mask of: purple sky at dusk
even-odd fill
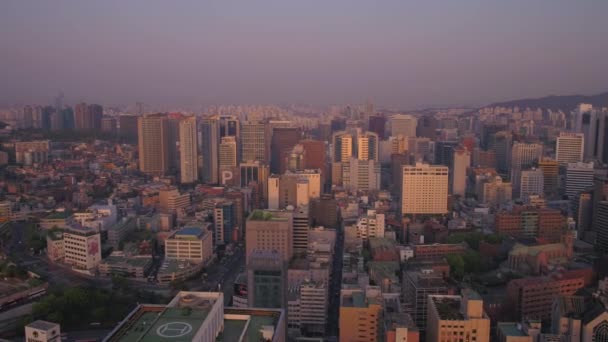
[[[129,104],[139,101],[151,104],[248,104],[291,103],[309,104],[360,103],[369,98],[379,105],[401,106],[405,108],[448,105],[479,105],[495,101],[553,94],[592,94],[608,90],[608,0],[508,0],[415,1],[405,0],[369,1],[350,0],[318,1],[214,1],[194,0],[172,1],[66,1],[62,0],[44,1],[2,0],[0,6],[0,104],[29,103],[51,103],[60,89],[64,92],[68,103],[83,101],[107,104]]]

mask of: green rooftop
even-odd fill
[[[512,322],[498,322],[497,324],[497,328],[501,333],[504,336],[527,336],[518,327],[518,323]]]
[[[182,342],[191,341],[209,313],[209,310],[184,308],[167,308],[161,312],[148,311],[138,312],[139,316],[123,333],[117,341],[126,342],[158,342],[170,340]]]
[[[272,212],[263,210],[254,210],[249,217],[249,220],[260,221],[270,221],[272,220],[285,221],[289,219],[287,217],[283,217],[277,216]]]

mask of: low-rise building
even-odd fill
[[[37,320],[25,326],[25,336],[26,342],[62,342],[60,325],[56,323],[41,320]]]
[[[184,259],[193,262],[207,264],[213,259],[213,246],[212,235],[210,231],[197,227],[187,227],[172,233],[165,241],[165,257],[169,259],[175,259],[180,260]]]
[[[63,261],[67,264],[72,266],[77,269],[90,271],[96,269],[101,261],[101,243],[100,234],[95,230],[88,228],[68,228],[63,234],[65,256]]]
[[[257,341],[286,342],[285,311],[280,309],[252,309],[224,307],[224,297],[222,292],[179,292],[168,305],[162,305],[142,304],[137,306],[121,323],[104,338],[103,342],[155,341],[172,340],[200,342]]]
[[[138,278],[144,278],[152,266],[152,260],[150,256],[130,256],[121,255],[118,253],[113,253],[113,254],[104,259],[99,265],[99,271],[103,276],[115,275],[119,275]]]
[[[438,295],[432,295],[428,296],[428,306],[426,336],[427,342],[437,342],[449,340],[459,341],[460,339],[465,340],[481,342],[490,342],[490,320],[484,311],[483,306],[483,301],[479,295],[472,290],[464,289],[462,296]]]

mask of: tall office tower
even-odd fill
[[[342,162],[342,185],[346,188],[355,191],[363,191],[378,190],[380,189],[381,177],[380,163],[373,160],[360,160],[356,158],[350,158],[350,160]]]
[[[138,133],[138,117],[134,115],[124,114],[126,115],[120,115],[118,124],[119,126],[119,134],[121,138],[132,139],[134,140],[137,139]]]
[[[426,337],[426,341],[431,342],[444,342],[446,336],[458,336],[453,340],[459,340],[462,336],[466,336],[467,340],[481,342],[490,342],[490,319],[484,311],[483,302],[480,295],[469,289],[464,289],[462,296],[444,295],[432,295],[428,297]]]
[[[220,139],[219,134],[219,121],[216,115],[203,119],[201,122],[201,135],[202,139],[201,146],[201,152],[203,161],[202,168],[202,177],[204,182],[214,184],[219,184],[219,143]]]
[[[280,176],[276,175],[271,175],[268,179],[268,185],[267,189],[268,193],[267,197],[268,203],[268,208],[274,210],[279,209],[280,200],[279,198],[280,180]]]
[[[342,131],[346,128],[346,120],[343,118],[333,118],[330,124],[332,133]]]
[[[247,121],[242,123],[240,133],[241,155],[241,160],[245,162],[252,161],[259,161],[265,163],[268,161],[269,157],[267,137],[268,135],[266,125],[262,122]]]
[[[591,230],[593,219],[593,198],[591,190],[590,192],[584,192],[579,194],[578,211],[578,215],[576,216],[576,220],[578,235],[578,239],[584,239],[584,236],[587,231]]]
[[[339,318],[340,336],[339,342],[358,342],[379,341],[383,340],[381,331],[382,323],[382,296],[381,292],[378,288],[368,287],[366,289],[356,288],[342,289],[340,296]]]
[[[543,174],[544,186],[543,184],[544,192],[545,196],[550,198],[558,195],[559,191],[559,163],[555,160],[544,158],[538,163],[539,168]]]
[[[500,132],[507,132],[508,126],[504,124],[492,122],[487,123],[483,123],[481,129],[481,146],[486,149],[493,149],[496,138],[496,134]]]
[[[59,111],[55,109],[53,109],[49,116],[50,126],[50,130],[55,131],[64,129],[63,124],[63,117],[62,112]]]
[[[101,121],[103,113],[103,107],[99,105],[95,104],[88,105],[85,103],[80,103],[75,106],[74,120],[75,122],[74,128],[78,130],[93,130],[101,128]]]
[[[33,126],[33,110],[32,106],[27,105],[23,107],[22,114],[22,127],[27,129],[28,128],[32,128]]]
[[[167,126],[166,123],[166,117],[162,114],[154,114],[142,116],[138,118],[138,145],[139,151],[140,171],[154,175],[164,175],[168,169],[169,162],[168,157],[168,143],[166,135]]]
[[[300,141],[301,135],[301,129],[296,127],[277,127],[273,129],[271,144],[271,173],[283,173],[287,168],[284,156]]]
[[[219,147],[219,165],[220,173],[227,171],[233,172],[237,165],[237,142],[235,137],[231,136],[226,136],[221,138],[221,141]]]
[[[391,136],[402,135],[408,137],[415,137],[417,130],[417,119],[411,115],[396,114],[396,115],[391,116],[389,120],[391,129]]]
[[[32,128],[39,129],[43,128],[43,126],[42,107],[38,106],[34,106],[33,108],[32,106]]]
[[[372,132],[368,132],[357,135],[357,158],[360,160],[371,160],[378,161],[379,157],[379,140],[377,134]]]
[[[606,253],[608,252],[608,201],[600,201],[596,207],[597,209],[594,214],[594,218],[593,229],[597,234],[596,247],[597,250]]]
[[[429,214],[446,214],[448,201],[448,168],[444,166],[416,163],[416,165],[409,165],[403,166],[403,180],[401,202],[401,211],[402,215]]]
[[[195,115],[180,120],[179,125],[180,157],[180,179],[181,183],[192,183],[198,181],[198,159],[197,146],[198,148],[197,139],[197,124]]]
[[[213,211],[214,231],[214,246],[225,245],[238,240],[238,236],[234,236],[239,232],[235,231],[236,223],[234,204],[232,201],[221,201],[216,203]]]
[[[583,161],[584,149],[584,134],[580,133],[561,132],[559,137],[557,138],[556,147],[556,158],[559,164],[564,166],[570,163],[575,163]]]
[[[352,135],[344,131],[334,133],[332,140],[332,146],[333,150],[332,157],[332,161],[335,163],[339,163],[344,161],[348,161],[353,155],[353,139]]]
[[[88,114],[88,105],[85,103],[79,103],[75,105],[75,111],[74,115],[75,123],[75,129],[79,130],[84,129],[86,128],[85,124],[87,119],[86,118]]]
[[[436,141],[435,144],[435,158],[434,160],[435,164],[447,166],[451,168],[453,166],[454,154],[454,149],[460,144],[456,141]]]
[[[299,254],[305,254],[308,248],[308,233],[311,226],[310,224],[309,205],[297,206],[293,211],[293,249],[294,253]]]
[[[259,250],[254,250],[248,257],[247,266],[247,275],[248,283],[247,287],[248,303],[249,307],[256,308],[286,308],[287,304],[287,274],[286,263],[277,251]]]
[[[293,257],[293,213],[284,211],[260,210],[256,210],[251,213],[246,222],[246,259],[248,264],[253,251],[278,252],[281,260],[286,263]]]
[[[144,104],[140,102],[137,102],[135,105],[135,115],[140,116],[144,115]]]
[[[258,184],[261,190],[263,200],[264,204],[267,197],[267,189],[269,173],[269,166],[259,161],[249,162],[243,162],[239,164],[239,175],[240,179],[239,186],[242,188],[247,187],[250,183],[254,182]]]
[[[428,138],[432,140],[436,138],[436,131],[439,126],[438,120],[432,115],[428,116],[423,116],[417,124],[416,132],[416,136],[420,137],[424,137]]]
[[[585,148],[584,155],[585,159],[590,160],[594,158],[595,152],[595,141],[599,130],[597,126],[598,122],[597,111],[593,109],[592,105],[588,104],[581,104],[574,110],[574,128],[576,132],[584,133],[585,139]]]
[[[534,168],[530,170],[524,170],[521,172],[520,193],[520,198],[526,200],[532,195],[544,195],[544,176],[542,170]]]
[[[293,149],[285,156],[286,160],[286,168],[290,171],[294,171],[304,169],[305,161],[306,154],[302,145],[298,144],[293,147]]]
[[[505,131],[501,131],[493,134],[492,149],[496,155],[497,167],[497,171],[502,174],[507,174],[511,167],[512,151],[513,137],[511,132]]]
[[[400,154],[409,151],[409,147],[408,144],[409,140],[405,137],[401,135],[397,135],[399,136],[393,136],[389,137],[388,142],[390,144],[391,154]]]
[[[403,165],[411,165],[412,155],[405,153],[399,154],[391,154],[391,186],[390,190],[392,195],[396,197],[400,196],[402,192],[403,176]]]
[[[458,148],[454,150],[453,162],[453,166],[451,170],[452,176],[452,195],[458,195],[463,197],[465,196],[467,179],[467,170],[470,166],[471,158],[471,152],[463,148]]]
[[[368,130],[377,134],[380,140],[384,140],[385,138],[386,117],[382,115],[373,115],[375,116],[370,116],[368,120]]]
[[[435,143],[428,138],[424,137],[420,138],[408,138],[408,144],[407,142],[408,150],[414,157],[414,161],[421,161],[430,162],[434,161],[435,155]]]
[[[320,198],[312,200],[310,206],[311,226],[315,227],[322,226],[326,228],[334,228],[334,229],[338,227],[338,215],[339,215],[337,202],[330,194],[324,194]]]
[[[88,129],[95,130],[100,128],[101,126],[101,122],[103,114],[103,107],[100,105],[96,104],[92,104],[88,106],[89,124],[86,128]]]
[[[542,158],[543,149],[541,144],[527,143],[521,143],[517,142],[513,145],[511,157],[511,181],[513,185],[514,197],[519,198],[521,171],[536,165]]]
[[[496,152],[491,150],[492,151],[485,151],[477,147],[476,146],[473,150],[472,164],[471,165],[475,167],[486,168],[490,168],[497,169],[497,163]]]
[[[568,164],[566,171],[566,185],[565,194],[571,199],[575,198],[579,193],[584,191],[589,190],[593,187],[594,183],[594,163],[593,162],[589,163],[572,163]]]
[[[322,178],[326,181],[329,177],[327,174],[327,170],[326,147],[324,141],[307,139],[300,141],[305,153],[304,169],[321,169]]]
[[[179,113],[170,113],[167,117],[167,140],[168,148],[169,170],[176,170],[180,165],[180,160],[179,143],[180,139],[179,132],[179,125],[183,115]]]
[[[597,212],[597,207],[601,201],[608,201],[608,174],[596,174],[594,178],[594,185],[592,195],[593,202],[592,207],[593,213]]]

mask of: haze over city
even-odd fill
[[[418,1],[216,1],[181,1],[168,4],[162,1],[56,1],[34,2],[9,0],[0,2],[0,42],[2,49],[0,68],[0,104],[46,103],[62,90],[71,104],[82,101],[106,104],[130,104],[138,101],[158,105],[259,104],[279,103],[324,104],[361,102],[368,98],[378,105],[410,109],[445,106],[480,106],[496,101],[549,95],[592,94],[605,91],[608,74],[608,26],[605,21],[608,5],[607,1],[523,0],[492,2],[472,0],[440,2]]]

